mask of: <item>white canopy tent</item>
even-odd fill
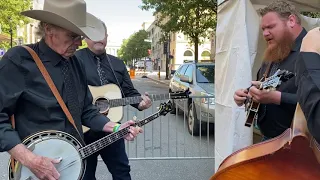
[[[218,18],[216,34],[215,88],[216,97],[215,114],[215,172],[223,159],[238,150],[252,144],[253,129],[245,126],[245,112],[243,107],[238,107],[233,100],[233,95],[236,90],[240,88],[246,88],[250,86],[250,82],[255,78],[262,61],[262,55],[264,51],[265,45],[260,28],[260,18],[256,10],[272,2],[271,0],[218,0]],[[320,0],[291,0],[300,11],[320,12]],[[320,25],[320,20],[303,16],[303,26],[308,30]]]

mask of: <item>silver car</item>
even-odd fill
[[[181,110],[187,115],[188,123],[188,129],[189,133],[196,136],[200,134],[200,123],[201,121],[201,130],[207,130],[208,124],[214,123],[215,106],[214,91],[214,70],[215,66],[214,63],[183,63],[174,74],[170,82],[169,88],[169,92],[173,92],[185,90],[189,88],[191,92],[189,99],[173,100],[174,106],[178,108],[177,111]],[[175,107],[172,113],[177,112]]]

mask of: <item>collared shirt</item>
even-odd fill
[[[85,69],[89,85],[94,86],[102,86],[101,81],[97,69],[97,58],[101,59],[101,68],[104,70],[108,83],[116,84],[120,88],[122,89],[124,95],[121,96],[125,97],[142,96],[134,87],[130,78],[129,74],[123,61],[114,56],[104,53],[100,55],[96,55],[88,48],[83,48],[85,49],[78,50],[75,55],[76,55],[78,59],[82,62]],[[133,107],[138,108],[138,104],[132,104]],[[110,63],[107,57],[109,57]]]
[[[266,110],[264,118],[258,120],[258,125],[263,135],[272,138],[277,136],[281,134],[288,128],[290,128],[295,110],[297,101],[297,97],[296,93],[297,91],[297,87],[295,84],[295,76],[286,82],[281,83],[276,89],[281,92],[281,101],[280,105],[273,104],[269,104],[260,106],[258,114],[260,117],[262,113],[260,109],[266,106]],[[304,28],[296,39],[294,44],[288,57],[281,61],[278,67],[281,70],[287,70],[295,74],[295,63],[299,54],[302,41],[307,32]],[[261,78],[266,69],[267,65],[265,62],[259,71],[257,79],[261,79]]]
[[[58,130],[73,134],[73,126],[70,124],[61,108],[31,56],[25,48],[18,46],[12,48],[5,54],[0,62],[0,140],[0,151],[8,151],[28,136],[36,132],[46,130]],[[88,88],[85,74],[82,66],[74,55],[70,60],[70,71],[72,71],[76,87],[75,91],[78,95],[79,104],[82,110],[81,115],[82,119],[73,119],[77,122],[93,129],[101,131],[103,126],[110,120],[99,113],[99,111],[92,103],[92,96]],[[51,77],[65,103],[68,107],[68,103],[64,87],[63,76],[61,72],[62,60],[63,57],[55,52],[42,40],[38,43],[29,45],[39,56]],[[14,130],[8,118],[14,113],[16,129]],[[79,131],[82,132],[81,128]]]
[[[306,118],[308,128],[312,136],[316,139],[319,144],[320,142],[320,55],[316,53],[310,52],[301,52],[298,59],[296,63],[296,70],[297,74],[296,79],[296,83],[298,87],[297,96],[298,94],[298,101],[303,112]]]

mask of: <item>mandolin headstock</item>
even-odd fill
[[[158,111],[160,115],[164,116],[168,113],[172,111],[172,103],[169,99],[168,101],[164,103],[160,103],[159,109]]]

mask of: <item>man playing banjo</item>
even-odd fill
[[[92,103],[92,96],[88,88],[85,72],[83,68],[74,55],[75,51],[81,44],[83,37],[91,39],[95,41],[103,39],[105,34],[105,30],[101,21],[92,15],[86,12],[86,3],[82,0],[45,0],[43,10],[30,10],[21,13],[24,15],[40,21],[40,31],[44,34],[40,42],[28,45],[40,58],[72,116],[75,125],[77,129],[67,120],[66,115],[57,101],[31,55],[24,47],[17,46],[12,48],[5,54],[0,62],[0,146],[0,152],[9,152],[12,157],[30,170],[38,179],[53,180],[59,179],[60,175],[54,165],[60,163],[60,159],[53,159],[37,155],[28,149],[22,144],[22,140],[34,133],[41,131],[50,130],[63,131],[76,137],[80,141],[83,137],[82,124],[96,131],[114,132],[134,124],[134,121],[129,121],[118,127],[106,117],[100,114],[98,109]],[[129,133],[124,139],[132,140],[142,131],[141,128],[129,127]],[[15,119],[14,124],[9,120],[13,114]]]

